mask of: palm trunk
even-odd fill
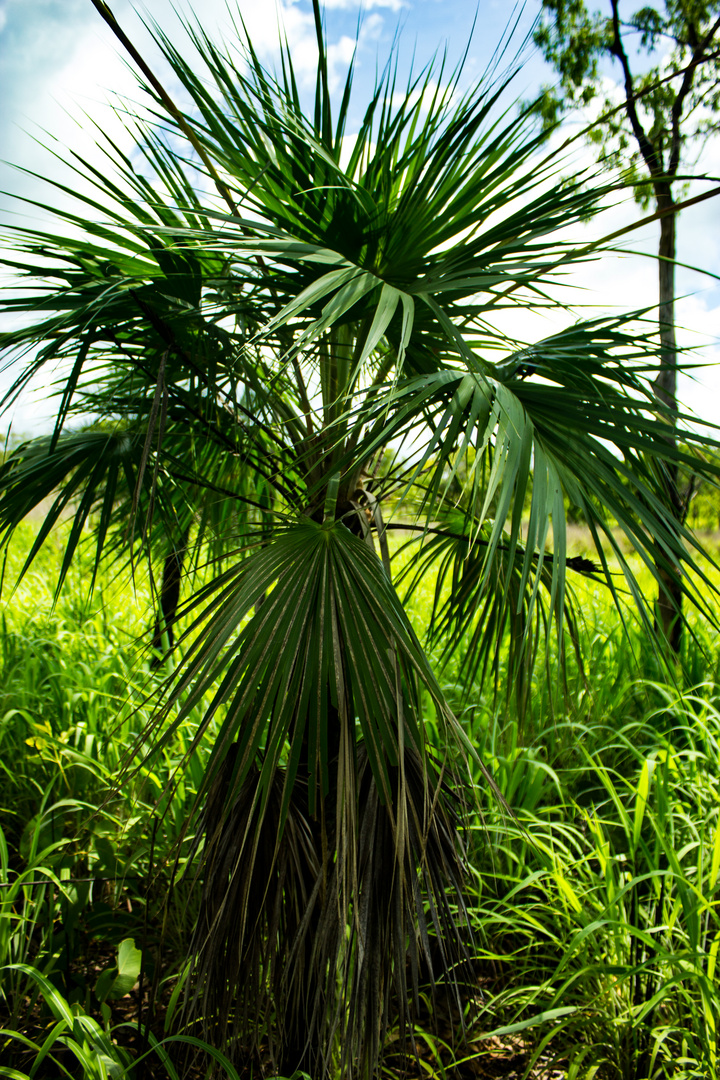
[[[670,213],[660,219],[661,231],[659,250],[659,305],[660,367],[655,383],[656,396],[672,410],[673,414],[677,414],[677,353],[674,312],[675,243],[675,213]],[[661,629],[673,653],[679,654],[682,636],[682,592],[678,579],[657,562],[657,568],[660,581],[658,596],[656,625]],[[676,520],[683,520],[683,502],[679,491],[677,466],[666,465],[664,475],[667,498]],[[658,209],[674,205],[669,184],[664,184],[658,192]],[[675,445],[676,439],[674,431],[667,441]]]

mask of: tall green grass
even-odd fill
[[[483,1004],[471,995],[465,1018],[473,1044],[462,1065],[475,1068],[500,1045],[521,1053],[526,1076],[544,1076],[554,1068],[572,1080],[655,1080],[664,1077],[712,1080],[718,1076],[720,905],[720,654],[716,635],[691,613],[680,660],[669,665],[654,650],[630,606],[619,615],[604,587],[587,581],[576,587],[584,664],[569,649],[562,674],[553,642],[540,658],[521,702],[501,662],[496,678],[461,693],[460,652],[442,670],[444,689],[514,814],[505,814],[485,792],[467,842],[474,879],[471,908]],[[435,584],[429,581],[415,596],[415,627],[421,632]],[[656,590],[648,572],[645,588]],[[445,1069],[454,1060],[444,1053]]]
[[[488,798],[472,833],[471,858],[475,874],[473,915],[481,970],[492,973],[492,989],[475,1024],[485,1031],[523,1031],[529,1076],[539,1061],[562,1068],[570,1078],[629,1080],[670,1077],[714,1080],[718,1075],[718,1020],[720,1013],[717,965],[720,931],[720,688],[715,677],[683,690],[688,672],[716,672],[717,657],[691,640],[675,680],[659,681],[655,656],[643,654],[644,642],[594,627],[596,650],[585,674],[558,691],[551,709],[539,686],[522,721],[486,701],[472,717],[472,731],[480,751],[516,816],[510,819]],[[655,679],[632,677],[643,666],[657,675]]]
[[[554,1019],[533,1026],[531,1062],[548,1053],[574,1077],[717,1077],[717,1020],[720,1010],[716,971],[720,932],[718,873],[720,866],[719,769],[720,714],[701,692],[674,697],[668,692],[663,707],[642,721],[632,721],[606,734],[582,724],[567,725],[575,747],[574,759],[557,762],[540,753],[541,732],[527,748],[507,744],[507,752],[494,750],[495,776],[514,803],[517,821],[499,815],[491,803],[484,808],[484,823],[476,825],[473,854],[476,876],[474,917],[481,961],[496,966],[502,988],[487,1001],[479,1023],[487,1028],[508,1027],[544,1013]],[[494,731],[483,744],[489,753]]]
[[[480,996],[470,988],[465,1018],[469,1041],[464,1067],[472,1068],[505,1043],[521,1053],[526,1077],[540,1077],[555,1067],[572,1080],[646,1080],[667,1077],[701,1080],[718,1077],[718,953],[720,946],[720,685],[717,642],[698,622],[687,636],[681,664],[665,670],[629,613],[623,628],[602,589],[590,586],[581,597],[584,668],[569,656],[566,677],[548,681],[539,664],[520,714],[501,667],[498,679],[460,695],[456,658],[441,671],[446,691],[514,813],[508,816],[480,786],[478,812],[468,831],[469,895]],[[192,717],[171,749],[115,783],[131,747],[151,715],[148,695],[157,681],[141,643],[150,640],[150,594],[104,575],[90,600],[82,564],[54,604],[51,588],[59,555],[51,546],[3,609],[0,627],[0,1076],[141,1077],[143,1054],[148,1054],[146,1076],[182,1075],[177,1051],[190,1045],[223,1075],[235,1076],[231,1063],[174,1025],[192,911],[192,894],[182,884],[173,904],[165,904],[177,857],[181,866],[192,837],[180,841],[203,762],[191,759],[175,784],[194,723]],[[425,1071],[445,1072],[453,1066],[452,1040],[429,1026],[421,1038]],[[10,551],[6,581],[19,569],[22,551]],[[427,599],[419,594],[414,614],[421,629]],[[546,665],[556,671],[552,646]]]
[[[151,693],[157,682],[146,646],[151,619],[148,588],[123,588],[109,575],[88,596],[89,569],[80,564],[56,601],[51,591],[60,555],[51,543],[34,563],[32,572],[5,601],[0,620],[0,1013],[0,1061],[36,1076],[56,1067],[64,1075],[122,1075],[132,1063],[126,1052],[107,1056],[114,1008],[142,974],[145,991],[162,992],[163,981],[175,981],[184,965],[190,910],[186,888],[168,912],[165,903],[170,883],[193,837],[178,846],[196,792],[201,762],[189,760],[177,784],[177,767],[184,761],[192,719],[169,751],[128,772],[129,753],[151,716]],[[123,983],[117,960],[124,943],[131,943],[141,961],[128,986]],[[6,581],[16,578],[24,554],[16,540],[5,569]],[[53,1020],[41,1045],[34,1039],[43,1015]],[[50,1048],[59,1044],[67,1052],[56,1062]],[[68,1054],[75,1060],[76,1073],[69,1072]]]

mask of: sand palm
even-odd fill
[[[598,211],[607,189],[588,176],[558,183],[560,166],[525,119],[499,106],[506,83],[489,78],[463,93],[460,71],[425,70],[399,93],[393,66],[380,77],[357,134],[347,136],[353,69],[332,107],[320,12],[316,5],[319,50],[315,96],[307,116],[287,48],[277,78],[265,72],[248,41],[231,54],[192,29],[193,59],[184,59],[160,33],[157,40],[191,104],[181,113],[149,74],[153,107],[139,127],[142,165],[109,146],[114,178],[78,159],[76,169],[96,187],[54,232],[16,232],[7,264],[26,276],[5,305],[23,316],[23,328],[2,335],[3,348],[20,363],[14,394],[45,364],[63,361],[55,433],[14,450],[1,469],[0,513],[6,538],[32,506],[54,497],[29,562],[59,516],[72,508],[63,576],[89,522],[99,560],[105,551],[174,561],[176,579],[201,561],[224,557],[184,601],[180,660],[145,746],[149,754],[173,741],[180,724],[202,710],[192,748],[213,743],[197,805],[205,841],[200,850],[201,916],[193,936],[190,1009],[224,1041],[269,1041],[281,1069],[324,1074],[338,1045],[343,1069],[373,1072],[389,1021],[413,1022],[420,978],[457,994],[468,946],[463,924],[461,823],[474,753],[446,702],[426,650],[440,663],[457,653],[468,696],[482,673],[506,656],[522,697],[540,638],[572,639],[575,615],[566,574],[597,574],[616,593],[605,550],[614,551],[650,634],[654,623],[617,536],[624,532],[649,566],[676,575],[688,597],[703,606],[687,575],[698,547],[664,502],[667,463],[715,477],[702,452],[713,440],[689,429],[682,447],[665,438],[674,421],[652,395],[654,347],[629,319],[595,318],[531,345],[519,345],[495,329],[498,311],[547,308],[549,280],[591,252],[569,246],[562,230]],[[393,583],[393,536],[405,539],[405,592],[429,573],[439,581],[424,643],[418,640]],[[597,548],[597,560],[566,559],[565,505],[584,516]]]

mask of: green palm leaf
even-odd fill
[[[211,697],[187,754],[207,740],[214,719],[219,718],[200,802],[206,798],[203,904],[207,913],[196,934],[198,1011],[206,1010],[210,999],[217,1031],[230,1022],[238,995],[251,1016],[271,1009],[264,964],[277,968],[274,1003],[288,1014],[274,1036],[292,1048],[303,1031],[313,1044],[327,1045],[328,1032],[340,1022],[344,1045],[370,1063],[378,1049],[385,999],[394,981],[401,989],[400,1008],[410,1008],[404,961],[409,933],[415,974],[421,957],[433,972],[423,895],[432,903],[432,919],[450,951],[442,968],[464,953],[446,891],[452,890],[461,906],[462,861],[453,823],[460,805],[447,786],[448,761],[427,755],[421,690],[430,697],[447,746],[464,742],[396,595],[375,555],[340,523],[316,525],[306,520],[277,537],[267,548],[252,554],[191,602],[190,610],[203,606],[180,677],[165,706],[166,728],[153,737],[157,751],[172,744],[180,727],[207,694]],[[319,973],[329,967],[346,973],[339,1022],[335,1016],[337,1004]],[[259,919],[272,939],[281,933],[280,959],[269,961],[256,934]],[[302,999],[308,988],[301,977],[305,964],[316,972],[312,1008]],[[378,949],[393,958],[383,975],[374,960]],[[282,901],[284,887],[297,905],[292,911]],[[374,1033],[366,1042],[363,1017]],[[388,911],[396,911],[396,922],[388,928]],[[376,894],[384,876],[384,900]],[[248,973],[246,949],[254,959]],[[454,973],[450,992],[458,994]]]
[[[177,668],[135,753],[158,754],[197,722],[189,752],[212,746],[195,813],[202,913],[193,940],[194,983],[188,1007],[226,1041],[256,1045],[268,1031],[279,1067],[327,1074],[336,1044],[342,1039],[342,1071],[374,1071],[390,1015],[413,1022],[423,976],[456,994],[464,948],[460,825],[474,751],[453,717],[391,582],[388,524],[417,531],[407,569],[409,587],[437,575],[427,638],[443,659],[458,652],[467,696],[509,651],[509,671],[529,681],[538,646],[552,631],[573,638],[576,615],[565,571],[589,569],[566,558],[565,502],[584,515],[597,552],[593,566],[622,603],[604,547],[609,545],[651,635],[654,617],[616,535],[619,528],[653,572],[670,576],[708,616],[711,584],[697,539],[668,511],[666,474],[678,468],[717,483],[715,429],[671,416],[651,391],[658,352],[640,314],[586,320],[543,341],[517,344],[493,325],[498,311],[558,308],[551,282],[600,250],[568,242],[568,228],[598,213],[614,181],[582,173],[558,183],[565,162],[543,151],[542,134],[504,98],[508,79],[460,89],[462,72],[428,66],[399,92],[397,65],[384,69],[348,148],[353,68],[333,105],[319,4],[314,3],[319,52],[314,102],[307,109],[285,47],[277,76],[266,72],[239,25],[240,54],[213,45],[199,27],[188,28],[194,56],[187,60],[158,29],[155,38],[191,105],[181,112],[123,35],[148,84],[150,108],[132,127],[139,146],[131,160],[105,141],[103,166],[73,157],[79,180],[76,210],[53,211],[53,185],[43,207],[58,223],[46,230],[12,230],[1,262],[20,279],[6,289],[5,305],[17,328],[0,334],[0,347],[14,370],[7,405],[50,365],[59,371],[55,432],[11,451],[0,470],[0,529],[5,543],[29,509],[52,500],[25,567],[63,515],[71,515],[60,585],[88,525],[96,538],[96,558],[164,560],[176,597],[162,583],[156,635],[183,616]],[[196,590],[178,610],[177,592],[193,583]],[[682,445],[670,438],[676,424],[687,425]],[[94,5],[120,35],[107,4]]]

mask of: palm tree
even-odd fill
[[[506,82],[493,73],[464,93],[459,70],[427,67],[398,93],[397,67],[390,64],[379,78],[357,134],[347,135],[353,65],[333,110],[320,6],[314,3],[319,48],[314,102],[307,115],[286,46],[277,77],[265,71],[241,27],[232,53],[188,26],[194,55],[187,61],[158,29],[158,42],[190,104],[181,112],[128,41],[103,2],[93,0],[142,70],[152,105],[136,122],[142,165],[108,145],[113,172],[75,158],[83,182],[77,211],[59,210],[56,231],[14,230],[5,264],[21,276],[4,305],[23,319],[0,342],[19,370],[8,403],[45,364],[61,364],[56,430],[15,449],[0,469],[0,517],[6,541],[31,507],[52,498],[27,566],[63,512],[73,513],[58,588],[89,524],[97,555],[165,562],[168,603],[159,602],[156,642],[176,618],[178,585],[202,562],[211,566],[182,605],[181,654],[144,745],[149,755],[167,745],[194,710],[203,712],[190,751],[212,744],[196,810],[201,914],[194,931],[188,1010],[215,1038],[248,1051],[266,1039],[281,1070],[326,1075],[336,1052],[342,1073],[375,1071],[389,1022],[406,1032],[416,1016],[420,978],[457,1000],[470,948],[464,926],[462,821],[475,774],[491,782],[443,696],[433,665],[459,654],[466,692],[508,652],[518,697],[525,693],[539,639],[574,640],[575,611],[566,573],[595,574],[619,597],[604,549],[614,553],[649,634],[654,620],[616,536],[619,528],[651,568],[674,576],[686,596],[705,611],[698,544],[668,507],[663,474],[678,466],[714,480],[710,437],[690,427],[682,445],[666,438],[676,420],[652,394],[656,346],[638,318],[594,318],[528,346],[496,330],[497,312],[552,308],[548,282],[593,250],[569,245],[562,230],[597,212],[610,187],[584,175],[558,183],[559,167],[529,118],[500,106]],[[393,583],[390,535],[405,537],[406,595],[426,573],[439,580],[424,643],[417,638]],[[584,517],[597,548],[597,561],[566,558],[565,504]]]

